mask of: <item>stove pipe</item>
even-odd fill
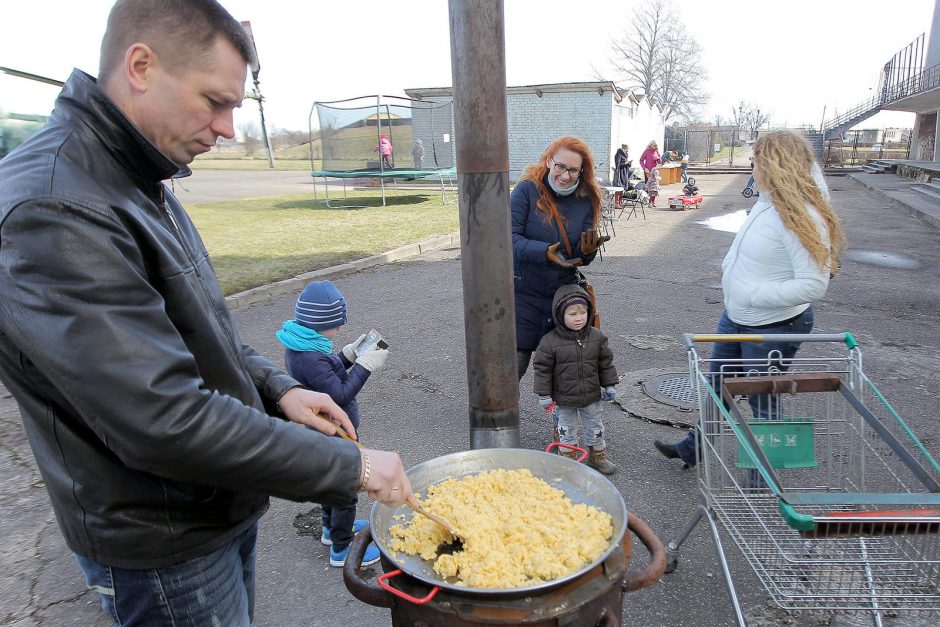
[[[507,109],[506,102],[504,16],[502,0],[449,0],[456,154],[458,178],[464,311],[469,399],[470,439],[471,449],[519,446],[519,422],[511,234],[509,202]]]

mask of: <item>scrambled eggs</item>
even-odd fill
[[[415,514],[409,525],[397,524],[390,528],[390,549],[434,561],[433,570],[443,578],[456,577],[457,584],[478,588],[512,588],[539,584],[571,574],[592,562],[604,552],[613,533],[612,516],[589,505],[572,503],[562,491],[535,477],[527,469],[513,470],[498,469],[459,479],[450,479],[430,487],[422,507],[449,520],[463,543],[463,550],[438,555],[439,544],[454,542],[454,537],[444,528],[422,515]]]

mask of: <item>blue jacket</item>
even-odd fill
[[[552,329],[552,302],[555,292],[560,286],[577,282],[576,270],[563,268],[547,260],[546,251],[550,245],[561,241],[560,252],[568,256],[556,221],[547,222],[548,214],[537,209],[538,189],[534,182],[527,180],[516,185],[511,194],[511,207],[517,350],[534,351],[543,335]],[[576,193],[566,197],[554,195],[560,213],[567,219],[566,231],[574,257],[581,257],[584,266],[590,264],[597,254],[582,255],[580,249],[580,235],[594,227],[593,209],[589,198],[580,196]]]
[[[288,373],[306,387],[312,390],[328,394],[348,415],[354,427],[359,430],[360,418],[356,396],[362,388],[371,373],[363,365],[355,364],[347,371],[348,363],[342,354],[328,354],[316,351],[297,351],[285,349],[285,362]]]

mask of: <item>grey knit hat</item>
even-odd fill
[[[328,279],[311,283],[306,286],[300,295],[295,306],[295,322],[318,331],[326,330],[344,325],[347,321],[347,307],[345,299],[336,287]]]

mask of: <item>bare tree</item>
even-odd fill
[[[257,150],[261,146],[259,126],[254,122],[246,122],[239,127],[243,138],[243,143],[245,154],[251,158]]]
[[[702,66],[700,46],[688,32],[673,9],[670,0],[647,0],[646,4],[639,8],[624,36],[612,43],[613,58],[612,63],[617,82],[625,83],[629,89],[642,89],[647,97],[662,106],[665,119],[679,118],[687,120],[693,118],[697,109],[709,100],[703,88],[707,75]]]
[[[759,105],[751,103],[745,103],[742,99],[737,106],[732,106],[732,111],[735,123],[739,128],[746,129],[749,133],[749,139],[755,139],[758,129],[769,121],[771,113],[768,111],[762,111]]]

